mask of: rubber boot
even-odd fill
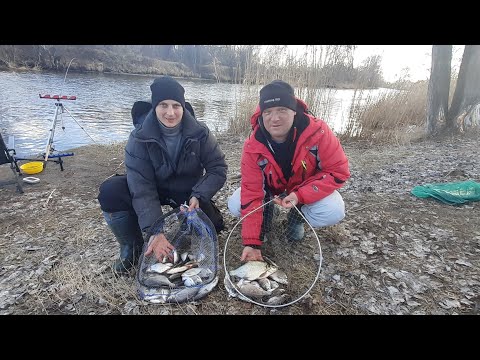
[[[120,246],[120,256],[113,264],[113,271],[119,275],[127,273],[137,262],[143,248],[143,239],[141,231],[138,224],[138,219],[135,213],[127,211],[120,211],[112,213],[103,212],[106,221],[112,232],[115,236]]]
[[[302,240],[304,236],[304,228],[303,219],[299,213],[296,208],[291,208],[287,215],[287,227],[286,232],[287,242],[294,243]],[[297,206],[299,210],[301,208]]]

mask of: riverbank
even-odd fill
[[[40,183],[24,186],[25,194],[16,194],[14,185],[0,188],[0,207],[2,214],[0,229],[0,257],[2,266],[0,272],[0,314],[475,314],[480,310],[480,206],[479,202],[453,207],[428,199],[417,199],[409,193],[414,186],[428,183],[472,180],[480,181],[480,163],[477,137],[425,141],[409,145],[370,145],[358,143],[343,144],[351,165],[352,177],[341,191],[346,204],[347,216],[338,226],[316,230],[321,242],[324,261],[319,280],[307,296],[297,303],[277,310],[268,309],[230,298],[223,286],[223,265],[221,269],[219,285],[204,299],[192,304],[155,305],[143,303],[136,296],[133,277],[115,278],[108,268],[118,253],[118,246],[104,221],[96,198],[100,183],[113,174],[123,172],[123,143],[107,146],[94,145],[75,149],[75,156],[66,158],[63,173],[57,164],[51,163],[38,176]],[[220,136],[219,141],[229,165],[227,182],[215,198],[230,230],[237,220],[228,214],[225,201],[240,183],[240,155],[243,138]],[[219,234],[220,264],[223,264],[222,252],[229,232]],[[12,175],[7,164],[0,167],[1,180]]]

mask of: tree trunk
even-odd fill
[[[430,78],[428,87],[427,118],[427,135],[431,136],[435,134],[437,130],[437,124],[441,118],[446,118],[448,111],[448,101],[450,84],[451,72],[452,45],[432,45],[432,61]]]
[[[466,44],[459,71],[458,79],[452,101],[446,121],[446,126],[451,129],[455,128],[457,117],[480,101],[480,45],[467,45]]]

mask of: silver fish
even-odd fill
[[[217,285],[218,281],[218,276],[217,276],[209,283],[205,284],[205,285],[200,287],[199,291],[195,297],[194,299],[196,300],[201,298],[205,296],[207,294]]]
[[[147,289],[141,293],[141,298],[146,301],[148,301],[152,303],[165,303],[167,299],[167,298],[171,291],[170,289],[163,288],[159,288],[157,289]]]
[[[164,275],[156,273],[154,273],[151,275],[146,276],[143,280],[143,284],[148,287],[153,286],[153,287],[162,285],[164,286],[175,287],[177,286],[173,283]]]
[[[257,280],[258,284],[265,290],[268,291],[272,289],[271,283],[269,279],[267,278],[262,278]]]
[[[288,285],[288,280],[287,276],[285,272],[279,269],[278,270],[270,274],[269,278],[279,283],[284,285]]]
[[[241,279],[249,280],[253,280],[257,279],[268,271],[269,272],[275,268],[263,261],[249,261],[244,264],[236,269],[230,271],[229,273],[231,276],[235,276]]]
[[[196,275],[197,275],[203,270],[200,268],[193,268],[186,270],[182,275],[182,277],[190,277]]]
[[[195,297],[199,290],[199,287],[185,287],[185,288],[181,290],[170,295],[167,299],[167,301],[172,302],[176,302],[181,303],[187,301],[193,301]]]
[[[179,262],[180,258],[176,249],[173,249],[171,253],[171,255],[173,258],[173,264],[177,264]],[[162,261],[162,263],[166,263],[170,261],[169,257],[167,256],[165,256]]]
[[[241,293],[246,296],[254,298],[260,298],[264,296],[268,296],[272,293],[261,288],[261,286],[255,281],[247,281],[243,279],[241,279],[236,285]]]
[[[279,305],[285,303],[289,296],[287,295],[289,294],[280,294],[282,295],[273,296],[266,301],[266,304],[269,305]]]
[[[203,278],[209,278],[213,273],[213,271],[212,270],[208,268],[202,267],[200,273],[198,275]]]
[[[244,296],[235,289],[228,275],[225,275],[224,280],[224,286],[228,293],[230,297],[237,297],[242,300],[250,302],[250,301],[251,300]]]
[[[188,252],[183,252],[180,257],[182,258],[180,259],[184,262],[185,262],[188,256]]]
[[[185,286],[193,286],[197,285],[202,284],[203,281],[202,280],[198,275],[194,275],[189,277],[183,277],[182,275],[183,282]]]
[[[195,265],[193,264],[189,265],[185,265],[177,267],[170,268],[170,269],[166,271],[166,274],[169,274],[182,273],[187,270],[193,267]]]
[[[165,272],[170,269],[173,265],[174,264],[168,263],[155,263],[147,268],[146,271],[147,272],[153,272],[161,274]]]

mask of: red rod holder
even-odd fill
[[[62,100],[76,100],[76,96],[59,95],[55,95],[45,94],[46,95],[39,94],[39,97],[43,99],[47,99]]]

